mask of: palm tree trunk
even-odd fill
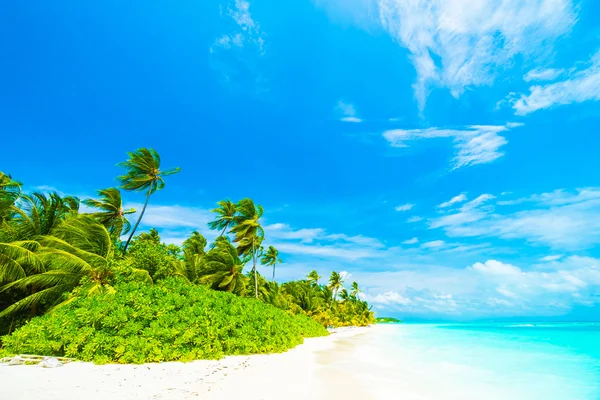
[[[227,231],[228,226],[227,224],[221,232],[219,236],[220,237],[222,237],[225,233],[226,229]]]
[[[275,271],[276,263],[273,264],[273,269],[272,282],[274,282],[275,276]]]
[[[336,300],[337,294],[337,289],[335,289],[334,292],[333,300],[331,301],[329,309],[331,309],[333,305]]]
[[[139,225],[145,212],[146,208],[148,204],[151,193],[150,188],[147,193],[145,202],[143,208],[137,221],[126,243],[123,251],[126,252],[130,242],[134,236],[135,232]]]
[[[226,225],[224,229],[221,232],[217,238],[217,239],[223,236],[228,227],[228,225]],[[216,243],[216,238],[215,241],[212,242],[210,246],[210,249],[213,249],[215,247]]]
[[[255,296],[258,300],[258,283],[257,276],[256,263],[255,244],[255,238],[253,237],[252,241],[253,261],[253,265],[255,281]]]

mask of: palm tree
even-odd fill
[[[11,217],[17,210],[14,205],[21,195],[21,183],[13,180],[11,176],[0,172],[0,225],[2,225],[9,220]]]
[[[322,302],[320,291],[309,285],[304,281],[291,281],[283,284],[282,288],[284,292],[291,296],[292,301],[303,310],[310,313],[315,313],[320,309]]]
[[[184,259],[195,259],[204,255],[207,242],[206,238],[203,235],[196,231],[194,231],[189,238],[184,241],[182,246],[184,253]]]
[[[21,240],[27,240],[32,239],[38,236],[47,235],[67,218],[78,214],[79,208],[79,199],[75,197],[61,197],[58,193],[54,192],[47,194],[36,192],[31,195],[22,195],[21,211],[16,215],[15,222],[17,229],[18,235]]]
[[[180,172],[180,168],[175,168],[165,171],[160,171],[160,156],[153,148],[141,148],[133,152],[128,153],[129,157],[127,161],[116,164],[126,169],[126,174],[118,177],[122,188],[129,191],[141,191],[146,193],[146,197],[145,202],[139,217],[124,247],[125,252],[145,212],[150,196],[155,192],[165,187],[164,177]]]
[[[223,236],[229,228],[233,227],[235,220],[237,209],[236,204],[232,202],[228,199],[217,202],[218,207],[210,211],[217,214],[217,218],[213,221],[209,222],[209,226],[212,231],[217,229],[221,231],[219,237]]]
[[[328,308],[331,309],[333,297],[333,292],[329,286],[323,286],[321,289],[321,297],[325,304],[326,306],[328,303]]]
[[[66,220],[52,231],[52,235],[41,236],[35,241],[23,241],[0,245],[0,276],[5,285],[0,288],[0,293],[12,289],[17,289],[28,294],[0,312],[0,318],[27,309],[35,316],[38,304],[54,307],[64,303],[64,294],[71,292],[86,278],[86,282],[75,296],[87,296],[106,291],[115,291],[107,282],[110,272],[107,261],[113,254],[111,238],[107,230],[93,218],[82,216],[75,216]]]
[[[350,295],[354,298],[360,293],[360,290],[357,282],[353,282],[351,285],[351,291]]]
[[[41,247],[39,243],[34,241],[19,241],[10,243],[0,243],[0,284],[6,284],[23,278],[29,275],[42,272],[44,268],[40,261],[34,253]]]
[[[206,254],[204,266],[200,280],[201,283],[207,284],[216,290],[226,291],[234,293],[239,295],[243,295],[246,289],[246,283],[248,279],[242,272],[244,264],[238,255],[237,251],[226,238],[220,238],[215,242],[215,246]]]
[[[275,278],[275,268],[277,263],[281,263],[282,261],[278,256],[278,251],[275,247],[271,246],[269,246],[267,252],[263,254],[261,260],[262,264],[268,266],[273,266],[272,282],[274,282]]]
[[[350,299],[350,295],[347,289],[343,288],[340,292],[340,297],[344,302],[349,300]]]
[[[187,274],[191,282],[196,280],[198,271],[201,267],[202,260],[205,255],[205,249],[207,242],[206,238],[195,230],[188,239],[185,240],[182,246],[183,250],[184,263],[187,270]]]
[[[136,213],[136,210],[132,208],[127,209],[123,209],[122,199],[120,190],[116,188],[110,188],[98,191],[100,200],[90,199],[83,200],[83,203],[89,207],[96,208],[103,211],[90,214],[94,217],[103,225],[106,227],[111,235],[117,238],[128,233],[132,226],[125,215]]]
[[[328,287],[332,290],[333,294],[333,300],[332,305],[336,300],[338,292],[342,287],[343,289],[343,279],[341,275],[337,272],[333,271],[331,274]]]
[[[310,283],[314,285],[318,285],[318,282],[321,278],[321,276],[319,276],[316,270],[312,270],[307,276],[307,279]]]
[[[256,206],[251,199],[247,198],[239,201],[236,207],[237,215],[235,218],[235,225],[231,231],[235,236],[234,242],[238,244],[237,250],[239,255],[252,255],[255,289],[255,297],[258,298],[258,279],[256,266],[257,250],[260,246],[264,237],[264,231],[259,221],[264,211],[261,205]]]

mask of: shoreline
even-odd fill
[[[305,339],[304,343],[284,353],[238,356],[229,356],[219,360],[198,360],[186,363],[172,362],[133,365],[129,364],[115,364],[99,365],[83,362],[73,362],[58,368],[48,369],[37,366],[0,366],[0,384],[6,397],[12,399],[65,400],[86,398],[90,400],[111,398],[118,399],[193,399],[202,397],[208,399],[228,399],[238,395],[250,399],[297,399],[368,398],[362,383],[353,376],[352,372],[335,366],[333,361],[341,357],[351,357],[357,341],[361,336],[377,330],[382,326],[373,325],[368,327],[349,327],[334,329],[329,336]]]

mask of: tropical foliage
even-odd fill
[[[121,193],[119,189],[115,188],[109,188],[98,191],[99,199],[87,199],[82,202],[89,207],[98,209],[99,211],[93,214],[96,220],[107,228],[112,235],[118,238],[122,235],[126,234],[131,230],[131,225],[126,215],[135,213],[137,211],[133,208],[127,209],[123,208]]]
[[[276,266],[282,263],[279,251],[272,245],[263,245],[267,239],[262,224],[263,208],[247,198],[236,202],[221,200],[213,211],[215,219],[207,225],[217,237],[211,244],[196,230],[180,246],[162,243],[158,230],[152,229],[136,234],[151,195],[165,186],[164,177],[176,173],[179,169],[161,171],[159,154],[154,149],[140,149],[129,154],[128,160],[117,165],[125,168],[125,174],[119,177],[120,187],[100,190],[96,199],[83,199],[56,193],[23,193],[21,183],[0,171],[0,334],[13,334],[1,338],[6,347],[21,352],[60,354],[104,362],[131,362],[216,357],[220,355],[284,350],[298,343],[302,337],[325,332],[314,327],[314,321],[323,326],[368,325],[375,321],[368,304],[361,299],[358,283],[345,287],[343,274],[333,271],[325,283],[316,271],[311,271],[305,279],[281,283],[275,281]],[[145,202],[133,228],[128,218],[136,210],[124,207],[121,190],[145,193]],[[253,330],[262,336],[253,337],[257,344],[237,337]],[[269,268],[270,281],[262,276],[258,268]],[[181,328],[188,323],[193,339]],[[157,343],[162,343],[173,350],[160,347]],[[149,347],[139,348],[145,340]],[[80,202],[87,206],[83,212]]]
[[[127,161],[117,164],[126,169],[126,173],[118,178],[121,183],[123,189],[130,191],[145,192],[145,201],[139,217],[125,244],[124,250],[126,251],[129,244],[132,239],[137,228],[142,219],[145,212],[151,195],[166,186],[163,177],[177,173],[181,170],[176,168],[165,171],[160,171],[160,155],[153,149],[141,148],[133,152],[129,153],[129,158]]]
[[[273,270],[272,279],[273,283],[275,280],[275,270],[276,264],[281,263],[282,261],[279,257],[279,253],[277,249],[273,246],[269,246],[267,252],[263,253],[261,260],[262,264],[268,266],[272,266]]]
[[[216,359],[229,355],[282,352],[302,343],[303,338],[327,335],[327,331],[315,321],[305,317],[292,316],[274,307],[227,293],[213,291],[200,285],[190,285],[179,279],[171,278],[154,285],[133,282],[117,285],[115,294],[104,293],[93,297],[81,298],[49,314],[35,319],[4,340],[7,352],[64,356],[99,363],[134,363],[172,361],[190,361],[196,359]]]

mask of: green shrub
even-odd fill
[[[217,359],[227,355],[268,353],[285,351],[303,342],[303,338],[328,335],[327,331],[315,321],[303,315],[294,316],[274,307],[252,299],[242,298],[229,293],[213,291],[207,288],[186,283],[180,278],[169,278],[156,285],[149,285],[139,282],[123,283],[117,286],[116,294],[103,294],[86,298],[80,298],[43,316],[35,318],[9,336],[3,338],[5,352],[62,356],[100,363],[136,363],[170,361],[188,361],[196,359]]]
[[[166,278],[177,274],[177,270],[179,265],[178,254],[178,248],[170,245],[166,245],[160,242],[160,238],[155,230],[151,230],[150,234],[144,233],[132,241],[127,255],[124,259],[119,261],[120,264],[135,269],[142,270],[146,270],[154,281]]]

